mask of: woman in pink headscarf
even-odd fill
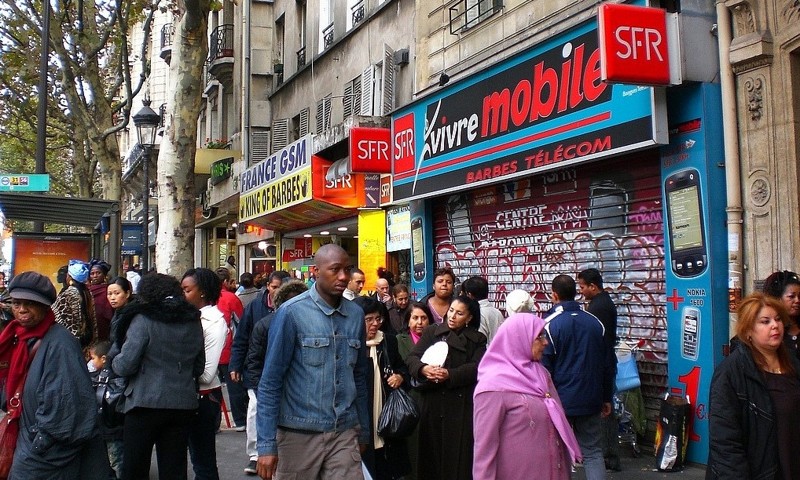
[[[579,446],[565,415],[549,373],[539,362],[548,340],[544,334],[544,321],[538,316],[528,313],[518,313],[509,317],[498,330],[478,368],[478,382],[474,395],[474,453],[473,474],[474,480],[500,479],[504,480],[529,479],[534,471],[537,479],[570,479],[571,465],[582,460]]]

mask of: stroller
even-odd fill
[[[640,455],[640,449],[637,442],[637,432],[633,415],[626,405],[627,398],[639,392],[635,392],[641,385],[636,359],[639,349],[639,344],[631,345],[625,342],[620,342],[615,349],[618,362],[617,366],[616,387],[613,399],[614,415],[618,420],[618,432],[619,444],[631,444],[634,458]]]

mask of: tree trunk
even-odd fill
[[[209,10],[209,0],[194,0],[178,6],[183,13],[176,27],[170,70],[170,91],[172,95],[168,103],[165,135],[161,145],[158,160],[158,207],[159,219],[155,265],[158,272],[180,277],[188,269],[194,267],[194,239],[196,199],[194,175],[197,134],[197,124],[202,104],[203,80],[203,67],[207,57],[207,21]]]

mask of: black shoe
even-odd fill
[[[255,460],[251,460],[244,469],[244,472],[249,475],[256,475],[257,473],[257,463]]]
[[[617,457],[609,457],[605,459],[605,466],[607,470],[618,472],[622,470],[621,465],[620,459]]]

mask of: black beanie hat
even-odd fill
[[[8,287],[9,296],[13,299],[21,299],[34,301],[49,306],[56,300],[56,290],[49,278],[36,272],[28,271],[14,276]]]

